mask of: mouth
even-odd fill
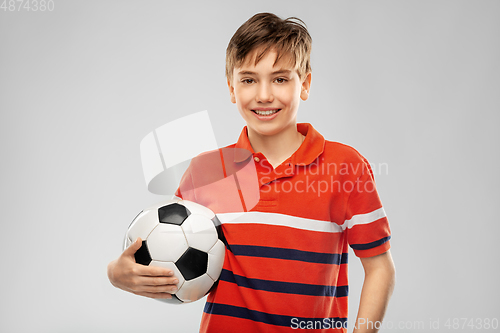
[[[270,116],[275,114],[282,110],[280,109],[253,109],[255,110],[251,110],[251,111],[260,116]]]

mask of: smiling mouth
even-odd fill
[[[252,110],[252,112],[253,112],[260,116],[270,116],[280,111],[282,109],[276,109],[272,110]]]

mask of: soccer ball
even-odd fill
[[[139,237],[143,240],[142,246],[135,254],[135,261],[140,264],[167,268],[173,271],[175,277],[179,280],[176,293],[172,295],[172,299],[161,299],[167,303],[180,304],[196,301],[206,295],[217,282],[224,262],[225,249],[224,240],[220,226],[220,222],[214,213],[206,207],[190,201],[178,199],[160,203],[143,210],[132,222],[127,231],[124,244],[124,249]]]

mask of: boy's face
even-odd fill
[[[301,79],[296,70],[286,59],[281,59],[275,66],[276,52],[271,50],[255,65],[255,52],[251,53],[239,68],[234,68],[232,82],[228,80],[231,102],[236,104],[240,113],[247,124],[249,138],[253,135],[272,136],[287,131],[296,131],[296,118],[300,100],[308,99],[311,79],[310,72]]]

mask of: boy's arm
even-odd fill
[[[111,283],[116,287],[134,294],[152,298],[160,298],[169,299],[172,297],[170,293],[174,292],[178,289],[175,284],[178,283],[178,279],[173,276],[173,272],[165,268],[150,266],[145,266],[135,263],[134,253],[142,246],[142,241],[139,237],[136,241],[123,251],[119,258],[109,263],[107,269],[108,277]]]
[[[384,253],[373,257],[365,258],[360,258],[365,272],[365,276],[360,299],[360,303],[358,311],[358,315],[355,323],[354,332],[359,333],[377,332],[381,325],[388,303],[393,291],[395,283],[395,267],[389,250]]]

